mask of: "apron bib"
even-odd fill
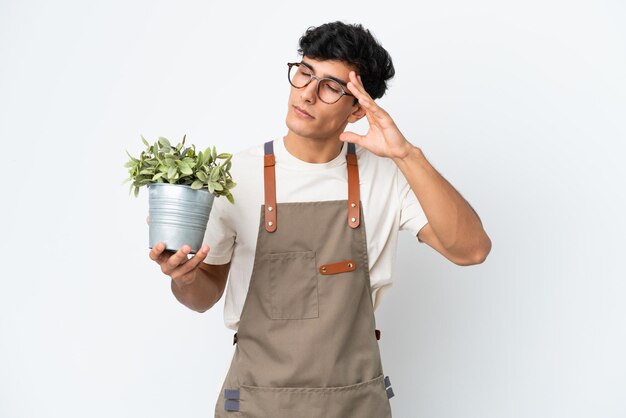
[[[348,177],[348,200],[276,203],[275,164],[273,141],[265,144],[264,169],[265,201],[262,205],[253,270],[238,329],[234,336],[235,351],[215,408],[215,418],[241,417],[254,418],[391,418],[390,399],[393,395],[389,378],[384,376],[378,344],[380,333],[376,328],[371,294],[365,225],[362,217],[357,160],[354,144],[348,143],[347,163]]]

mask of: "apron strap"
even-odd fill
[[[266,232],[273,232],[277,229],[276,202],[276,192],[275,169],[275,157],[273,153],[273,141],[269,141],[265,143],[264,150],[265,150],[264,161],[264,181],[265,203],[265,212],[264,214]]]
[[[355,150],[355,143],[348,143],[348,151],[346,155],[348,176],[348,223],[351,228],[355,228],[359,226],[360,222],[359,216],[360,210],[360,186],[357,158]]]
[[[277,224],[276,190],[275,169],[275,157],[273,151],[273,141],[271,140],[264,143],[264,181],[265,203],[264,222],[267,232],[276,232]],[[348,225],[352,228],[358,227],[360,223],[360,185],[355,143],[348,143],[348,148],[346,156],[348,181]]]

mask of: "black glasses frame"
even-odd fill
[[[354,95],[344,90],[345,85],[341,83],[337,80],[329,78],[321,78],[316,76],[312,74],[313,70],[304,63],[302,61],[298,63],[287,63],[288,67],[288,79],[290,84],[295,88],[301,89],[309,85],[313,79],[317,79],[316,91],[317,97],[324,103],[328,104],[332,104],[336,103],[344,96],[350,96],[355,97]],[[336,83],[340,86],[341,90],[341,94],[337,100],[333,102],[327,102],[323,100],[320,96],[319,91],[319,87],[322,80],[328,80]],[[298,66],[302,65],[311,71],[310,74],[310,79],[302,86],[297,86],[293,84],[289,75],[293,66],[300,67]]]

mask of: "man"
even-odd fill
[[[234,154],[231,173],[238,183],[234,207],[223,199],[215,199],[202,248],[189,260],[189,245],[170,255],[159,242],[148,254],[172,280],[172,291],[177,299],[191,309],[203,313],[221,299],[229,276],[225,305],[225,324],[234,331],[235,352],[215,409],[216,417],[226,417],[240,412],[251,417],[340,417],[379,418],[392,416],[389,401],[393,394],[388,376],[384,376],[378,346],[380,331],[375,329],[374,309],[380,304],[381,296],[391,285],[398,230],[408,230],[458,266],[483,263],[492,245],[476,213],[460,194],[429,164],[421,149],[405,138],[388,113],[373,100],[382,97],[395,70],[389,54],[363,26],[335,22],[308,29],[300,41],[301,62],[287,64],[291,87],[286,120],[287,135]],[[366,136],[344,131],[347,125],[364,117],[370,122]]]

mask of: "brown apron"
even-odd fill
[[[362,217],[357,160],[354,144],[348,143],[347,163],[348,177],[348,200],[276,203],[275,164],[273,144],[270,140],[265,145],[264,168],[265,202],[262,206],[253,270],[238,329],[234,336],[235,352],[216,405],[215,417],[281,418],[390,418],[391,414],[389,398],[393,396],[389,378],[384,376],[378,344],[380,333],[376,328],[371,294],[365,225]]]

